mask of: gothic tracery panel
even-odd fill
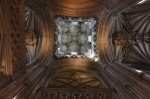
[[[61,72],[57,74],[52,78],[51,77],[51,81],[50,81],[48,86],[46,87],[51,88],[59,88],[63,87],[68,88],[79,88],[77,87],[84,88],[88,87],[93,88],[105,88],[100,79],[101,78],[99,78],[95,75],[88,72],[76,70],[71,70],[67,71]]]
[[[113,90],[109,88],[105,88],[101,81],[99,77],[98,77],[94,74],[85,71],[73,70],[67,70],[69,71],[64,71],[57,74],[53,76],[50,80],[48,85],[43,88],[40,89],[36,97],[36,99],[48,99],[46,98],[55,99],[113,99],[112,94]]]

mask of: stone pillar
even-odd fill
[[[15,78],[22,74],[22,70],[26,64],[25,59],[25,49],[26,51],[25,44],[25,30],[24,7],[24,0],[3,0],[1,1],[0,2],[0,6],[1,12],[0,10],[1,16],[1,18],[3,22],[2,26],[0,27],[3,28],[3,34],[2,32],[0,33],[2,38],[1,43],[2,43],[0,53],[3,53],[0,55],[1,63],[1,68],[2,66],[4,70],[3,71],[4,79],[0,82],[0,86],[2,86],[6,84]]]

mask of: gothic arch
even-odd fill
[[[40,50],[37,51],[38,55],[37,53],[36,59],[27,65],[28,66],[34,65],[41,62],[49,62],[49,60],[51,60],[53,49],[54,48],[50,46],[53,46],[54,39],[53,36],[54,38],[53,30],[54,30],[51,16],[50,16],[46,10],[42,11],[41,12],[42,8],[40,9],[36,9],[35,11],[34,6],[30,6],[30,5],[29,3],[28,8],[32,10],[32,12],[36,18],[39,22],[41,30],[39,31],[41,31],[41,35],[39,35],[43,37],[41,37],[41,41],[39,43],[40,46],[39,47]],[[30,2],[32,2],[31,0]],[[39,6],[41,6],[40,4]]]
[[[81,70],[71,69],[67,69],[69,70],[65,70],[58,73],[52,76],[50,80],[47,82],[47,86],[46,84],[45,87],[56,88],[54,87],[59,88],[63,87],[68,88],[82,88],[86,87],[93,88],[91,87],[96,88],[96,87],[100,88],[104,88],[105,87],[100,78],[96,75],[90,72],[85,71]]]
[[[26,7],[25,10],[25,18],[26,28],[25,26],[26,30],[26,48],[27,52],[26,53],[26,57],[27,63],[31,63],[32,61],[36,60],[38,55],[41,48],[42,35],[41,30],[41,26],[39,21],[36,15],[34,15],[34,14],[30,9]]]

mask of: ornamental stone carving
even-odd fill
[[[96,33],[96,25],[97,21],[95,17],[93,18],[79,18],[65,17],[59,16],[61,17],[56,17],[54,18],[56,26],[55,25],[56,29],[55,34],[56,34],[55,45],[56,49],[55,51],[55,55],[57,58],[66,57],[71,58],[72,56],[81,58],[82,57],[92,58],[96,55],[94,49],[96,49],[96,46],[94,46],[96,42],[95,43]]]

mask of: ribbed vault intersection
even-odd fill
[[[63,73],[60,78],[62,78],[69,79],[70,75],[68,78],[65,78],[65,73],[68,71],[73,69],[74,71],[79,70],[88,71],[92,71],[97,76],[106,80],[107,78],[106,83],[104,80],[103,84],[112,89],[114,89],[113,84],[109,84],[108,79],[112,75],[103,73],[103,72],[107,71],[109,66],[105,65],[116,61],[113,57],[109,52],[111,48],[109,36],[115,36],[110,34],[110,29],[113,25],[113,18],[117,16],[117,15],[121,10],[130,6],[135,3],[137,2],[135,1],[131,1],[128,4],[129,1],[119,2],[119,0],[115,2],[111,1],[103,0],[104,1],[98,0],[91,1],[83,0],[72,1],[62,0],[52,0],[50,1],[46,0],[42,2],[40,2],[44,5],[46,5],[46,13],[50,14],[50,22],[51,32],[49,33],[53,34],[50,37],[53,44],[49,45],[54,47],[50,49],[52,51],[48,62],[48,66],[52,75],[58,74],[62,71],[67,71]],[[95,53],[92,57],[86,57],[85,53],[89,48],[89,43],[86,42],[86,40],[89,37],[81,32],[85,32],[85,28],[84,23],[89,22],[89,19],[94,19],[95,15],[99,19],[96,19],[96,24],[93,28],[95,33],[91,38],[95,42],[92,46]],[[68,85],[68,83],[62,81],[56,80],[59,81],[55,83],[60,84],[60,82],[64,84]],[[55,80],[57,79],[49,77],[49,82]],[[124,37],[123,40],[126,39],[124,35],[122,35],[118,37]],[[116,51],[119,49],[111,49]],[[116,43],[118,41],[111,41]],[[97,57],[99,57],[99,62],[97,59]],[[94,62],[94,60],[97,60],[98,62]],[[88,45],[88,47],[84,46],[87,44]],[[106,74],[108,78],[105,77]],[[46,84],[48,87],[48,82]],[[122,41],[119,39],[120,40],[118,43]],[[38,2],[37,5],[39,5]],[[111,38],[114,39],[116,38]]]

